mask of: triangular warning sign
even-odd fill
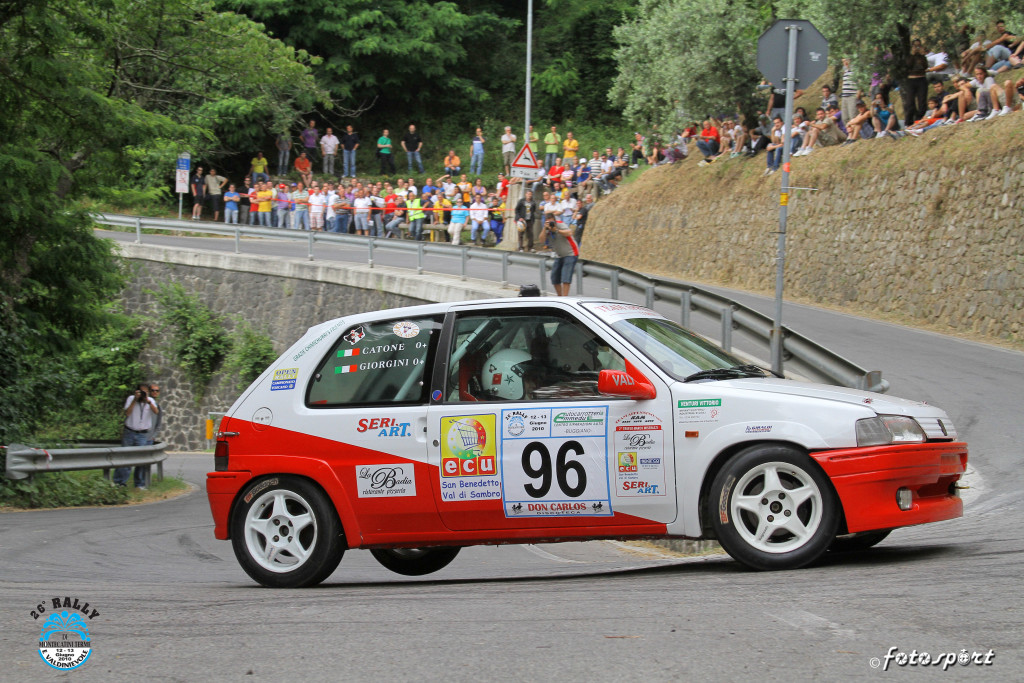
[[[516,157],[511,166],[513,168],[536,169],[540,166],[533,152],[530,148],[528,144],[525,144]]]

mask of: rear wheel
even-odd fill
[[[828,478],[808,456],[790,447],[781,445],[757,445],[740,452],[725,465],[715,478],[708,503],[708,509],[719,543],[736,560],[749,567],[760,570],[794,569],[807,565],[822,555],[834,540],[839,521],[839,503]]]
[[[384,567],[396,573],[408,576],[421,576],[435,572],[447,566],[459,553],[462,547],[435,547],[433,548],[412,548],[374,549],[370,551],[373,557]]]
[[[829,551],[834,552],[846,552],[866,550],[876,545],[889,536],[892,531],[891,530],[872,531],[842,536],[837,537],[829,547]]]
[[[255,480],[244,488],[233,514],[231,528],[232,544],[238,561],[247,574],[260,584],[270,587],[305,587],[319,584],[336,569],[344,553],[344,539],[341,525],[331,501],[320,489],[307,480],[291,476],[279,475]]]

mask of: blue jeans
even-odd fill
[[[712,156],[718,153],[719,149],[719,143],[714,140],[708,140],[700,139],[695,143],[705,158]]]
[[[349,150],[343,149],[343,170],[342,177],[350,176],[354,178],[356,174],[356,150]]]
[[[783,147],[779,147],[767,151],[767,168],[774,170],[778,170],[782,157]]]
[[[390,220],[385,226],[385,236],[394,235],[399,235],[399,227],[402,221],[403,221],[403,217],[398,217]]]
[[[259,224],[264,227],[272,227],[271,215],[271,211],[263,211],[258,213]]]
[[[409,226],[409,233],[411,238],[418,241],[422,239],[424,218],[418,218],[410,221]]]
[[[262,181],[263,182],[269,182],[270,178],[268,174],[259,172],[254,172],[252,179],[253,183]]]
[[[299,229],[310,230],[310,225],[309,214],[308,210],[297,210],[292,213],[292,229]]]
[[[493,218],[490,221],[490,229],[495,235],[497,244],[501,242],[503,238],[503,232],[504,222]]]
[[[483,153],[474,153],[471,157],[470,174],[482,174],[484,155]]]
[[[123,427],[121,444],[123,447],[144,446],[150,443],[145,432],[135,432]],[[126,486],[131,468],[129,467],[119,467],[114,469],[112,480],[115,485],[122,486]],[[137,487],[144,485],[145,481],[144,476],[149,467],[140,466],[135,468],[134,482]]]
[[[354,215],[355,228],[357,232],[368,232],[369,224],[367,215]]]
[[[290,150],[286,149],[284,150],[279,150],[278,161],[277,168],[278,166],[278,175],[283,176],[287,174],[289,166],[290,156]]]
[[[325,154],[323,158],[323,173],[326,175],[333,175],[335,171],[335,154]]]
[[[552,153],[546,153],[544,165],[545,169],[549,169],[554,166],[557,158],[557,151]]]
[[[225,224],[238,224],[238,213],[239,213],[237,209],[225,209]]]
[[[474,242],[477,238],[478,227],[482,227],[482,238],[485,242],[490,231],[489,220],[479,221],[473,220],[470,235],[470,240]]]
[[[420,151],[411,151],[407,152],[408,168],[409,172],[413,172],[413,165],[415,161],[420,173],[423,174],[425,171],[422,163]]]
[[[552,284],[570,284],[571,282],[578,256],[572,255],[556,258],[553,263],[550,276]]]
[[[288,215],[290,212],[289,208],[277,208],[276,211],[277,223],[276,227],[283,228],[289,228],[289,220]]]

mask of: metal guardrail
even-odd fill
[[[12,444],[6,447],[5,472],[8,479],[15,480],[25,479],[44,472],[102,469],[107,479],[112,468],[152,465],[156,463],[158,470],[158,479],[163,479],[163,463],[167,456],[165,452],[168,444],[161,442],[153,445],[128,447],[112,446],[90,443],[78,448],[54,449],[41,449],[18,444]],[[144,484],[149,485],[148,476]]]
[[[427,255],[460,256],[460,276],[465,281],[469,260],[480,260],[500,263],[502,285],[509,284],[509,266],[513,264],[536,268],[539,279],[538,284],[543,294],[551,259],[547,255],[424,242],[255,226],[147,218],[115,214],[100,214],[94,219],[101,224],[134,228],[137,243],[142,244],[143,229],[226,235],[234,237],[235,253],[241,253],[241,237],[261,237],[308,242],[308,259],[314,260],[314,247],[317,242],[358,247],[366,250],[368,266],[373,267],[375,251],[384,250],[417,253],[417,274],[423,274]],[[693,313],[705,315],[717,320],[721,330],[720,345],[727,350],[732,350],[734,332],[767,351],[765,357],[774,357],[773,322],[771,318],[728,298],[688,283],[649,275],[604,263],[580,259],[576,265],[576,294],[585,295],[585,281],[606,283],[612,299],[624,299],[629,293],[650,307],[659,301],[678,303],[680,324],[690,329]],[[783,325],[782,332],[782,358],[792,371],[810,380],[878,392],[888,391],[889,383],[881,377],[881,371],[868,371]]]

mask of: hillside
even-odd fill
[[[837,307],[878,317],[1021,346],[1024,336],[1024,111],[990,121],[938,128],[918,138],[868,140],[847,146],[826,148],[792,160],[791,186],[818,189],[793,191],[789,200],[786,275],[786,299]],[[649,169],[605,199],[592,211],[582,256],[662,275],[765,293],[773,293],[781,172],[764,178],[765,158],[733,159],[698,168],[699,153],[695,149],[683,163]]]

